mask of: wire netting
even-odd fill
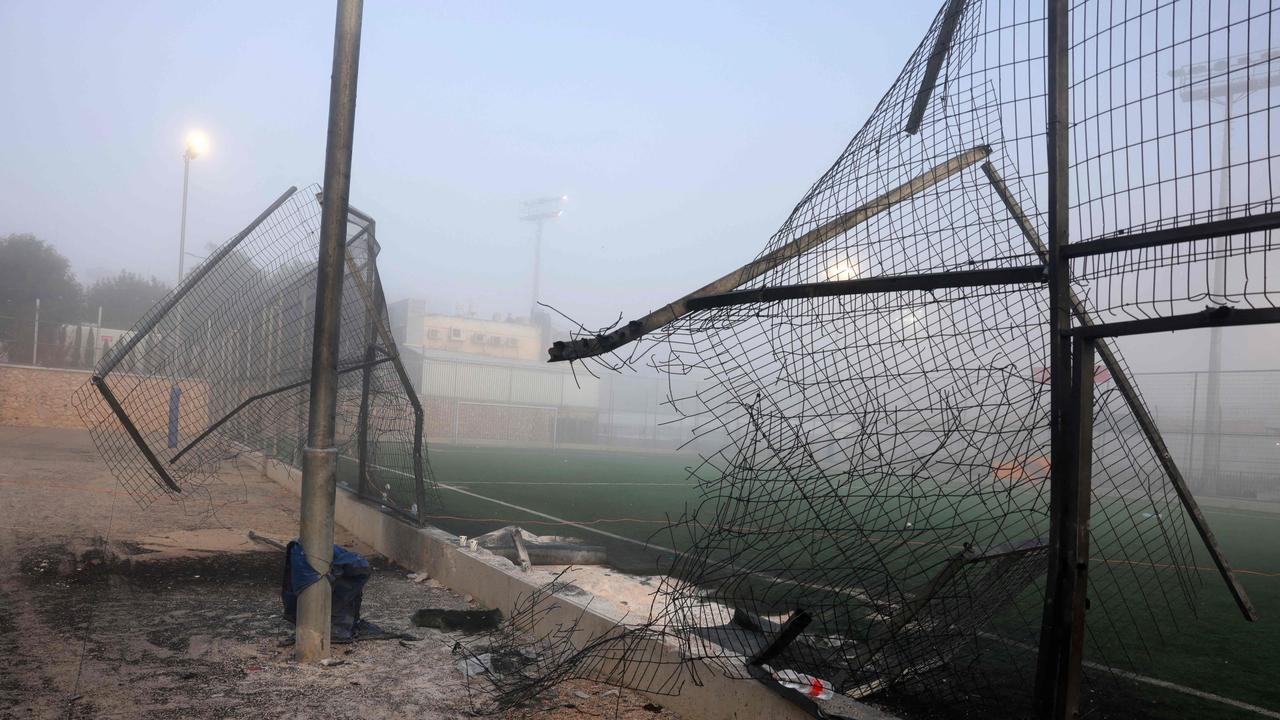
[[[606,372],[646,364],[679,377],[707,379],[695,393],[668,398],[699,435],[729,439],[692,471],[702,499],[664,533],[663,542],[680,550],[647,621],[634,630],[682,647],[678,660],[648,652],[621,656],[610,676],[652,692],[672,691],[665,668],[672,662],[709,663],[735,678],[752,676],[744,661],[803,618],[803,628],[770,665],[822,677],[839,691],[942,717],[1029,715],[1043,602],[1049,495],[1049,296],[1043,283],[801,298],[681,312],[678,301],[645,338],[595,360]],[[725,291],[905,275],[1038,266],[1046,261],[1046,3],[1027,0],[950,0],[874,112],[762,250]],[[1219,70],[1218,59],[1268,47],[1280,10],[1268,3],[1083,0],[1071,5],[1071,238],[1075,241],[1269,212],[1277,162],[1270,143],[1277,102],[1256,83],[1276,67],[1270,55]],[[1120,356],[1104,352],[1095,370],[1086,712],[1104,708],[1114,669],[1139,668],[1194,603],[1200,587],[1188,515],[1137,417],[1146,405],[1115,381],[1129,372]],[[1271,304],[1275,291],[1271,231],[1230,239],[1212,238],[1073,263],[1074,321],[1080,325],[1122,313],[1176,312],[1204,298],[1207,260],[1235,261],[1236,299]],[[1210,66],[1208,83],[1253,78],[1233,119],[1179,97],[1202,82],[1169,74],[1181,64]],[[1245,135],[1222,159],[1205,149],[1237,125]],[[584,330],[569,349],[606,341],[613,329]],[[1226,175],[1230,193],[1209,193],[1211,180]],[[534,675],[515,685],[526,688],[548,680]]]
[[[74,398],[96,446],[125,489],[144,508],[162,496],[177,500],[203,496],[237,459],[253,457],[299,467],[306,436],[315,312],[320,210],[316,187],[299,192],[290,190],[248,228],[219,247],[136,324],[128,339],[98,361],[93,379]],[[376,262],[378,247],[373,220],[353,210],[348,219],[341,313],[335,441],[339,451],[338,482],[416,520],[433,494],[422,441],[423,412],[391,338]]]
[[[1080,240],[1129,235],[1146,231],[1183,229],[1200,224],[1277,212],[1280,164],[1275,145],[1280,126],[1280,51],[1272,47],[1280,30],[1280,15],[1272,2],[1216,0],[1189,2],[1144,2],[1101,0],[1073,7],[1071,169],[1073,238]],[[1073,270],[1102,319],[1134,319],[1194,312],[1206,306],[1276,307],[1280,296],[1280,241],[1270,229],[1075,260]]]

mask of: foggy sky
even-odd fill
[[[388,293],[475,301],[480,311],[525,312],[530,292],[531,226],[518,220],[521,199],[550,194],[571,195],[564,220],[547,229],[544,298],[576,315],[606,307],[642,312],[753,256],[856,130],[926,31],[938,0],[890,4],[813,3],[787,9],[776,3],[715,3],[624,6],[605,3],[367,3],[365,11],[351,202],[377,217]],[[201,127],[212,139],[212,152],[193,163],[188,239],[195,249],[231,236],[286,187],[321,180],[333,28],[333,3],[75,3],[6,3],[0,6],[0,41],[9,60],[0,65],[0,133],[6,149],[0,168],[0,233],[31,231],[58,245],[85,280],[124,267],[174,281],[183,141],[187,127]]]
[[[865,119],[929,27],[941,0],[870,3],[402,3],[373,0],[365,6],[351,202],[378,219],[382,274],[391,299],[413,295],[446,302],[472,302],[481,314],[527,312],[531,287],[532,227],[518,219],[522,199],[569,194],[565,217],[547,227],[542,298],[593,326],[644,313],[752,258]],[[0,4],[0,98],[0,233],[34,232],[68,255],[83,282],[127,268],[173,282],[176,274],[183,138],[188,128],[201,127],[212,139],[212,151],[192,164],[188,247],[197,252],[234,234],[287,186],[320,182],[323,163],[334,13],[333,3],[10,2]],[[1154,339],[1129,352],[1136,366],[1163,369],[1204,366],[1189,360],[1198,333]],[[1274,366],[1270,358],[1246,366]]]

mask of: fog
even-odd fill
[[[889,4],[676,3],[627,8],[590,3],[368,4],[365,9],[351,202],[377,218],[388,295],[474,304],[478,312],[526,313],[530,298],[533,227],[518,220],[523,199],[567,193],[566,214],[547,226],[542,299],[576,317],[597,322],[643,312],[752,257],[857,129],[917,43],[937,10],[936,0]],[[195,126],[210,135],[211,151],[192,163],[188,245],[196,252],[233,234],[289,185],[318,182],[322,171],[334,10],[326,3],[229,3],[202,5],[155,2],[109,6],[87,3],[6,3],[0,6],[0,40],[11,59],[0,68],[0,96],[10,99],[0,121],[5,150],[0,167],[0,224],[5,232],[33,232],[66,253],[83,282],[125,268],[171,281],[175,277],[184,134]]]
[[[446,308],[462,302],[480,313],[526,314],[530,299],[533,227],[519,219],[522,200],[568,194],[564,216],[546,226],[541,299],[592,326],[643,313],[750,259],[856,131],[923,35],[939,4],[934,0],[893,3],[745,3],[671,4],[626,8],[591,3],[369,4],[365,11],[351,202],[377,218],[389,299],[420,296]],[[333,10],[324,3],[154,4],[18,3],[0,4],[0,40],[11,60],[0,67],[0,96],[10,100],[0,118],[4,152],[0,170],[0,232],[33,232],[68,256],[83,283],[125,269],[174,281],[184,136],[199,127],[211,137],[211,151],[192,164],[188,245],[194,253],[233,234],[286,187],[319,181],[322,172]],[[1206,332],[1121,342],[1136,370],[1203,369]],[[1224,368],[1273,367],[1274,330],[1227,329]]]

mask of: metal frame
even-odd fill
[[[1238,308],[1231,306],[1212,306],[1196,313],[1099,324],[1084,325],[1071,329],[1074,336],[1086,338],[1100,338],[1204,328],[1280,323],[1280,308]]]
[[[1066,341],[1071,357],[1069,399],[1057,427],[1064,455],[1054,456],[1051,482],[1049,579],[1045,600],[1045,628],[1038,654],[1037,700],[1043,716],[1064,720],[1077,718],[1079,714],[1079,693],[1083,675],[1083,649],[1087,596],[1094,398],[1094,339],[1075,338]]]
[[[168,461],[171,465],[175,463],[183,456],[242,410],[256,401],[305,386],[311,382],[309,378],[291,384],[279,387],[250,396],[218,420],[213,423],[189,443],[172,456]],[[359,365],[338,370],[339,375],[359,370],[369,373],[373,367],[395,359],[392,357],[384,357],[380,359],[368,359]]]
[[[904,131],[913,135],[919,131],[926,110],[936,85],[942,65],[950,51],[957,26],[967,2],[963,0],[950,0],[944,12],[942,23],[927,63],[924,74]]]
[[[376,237],[376,221],[372,217],[348,204],[348,214],[364,222],[362,228],[345,243],[348,248],[362,237],[369,237],[370,246],[366,266],[367,277],[363,277],[349,254],[344,253],[346,265],[366,306],[366,364],[370,362],[375,351],[371,334],[377,334],[391,353],[389,357],[414,411],[415,423],[413,457],[417,515],[395,509],[415,521],[420,527],[426,524],[425,462],[423,456],[423,433],[425,425],[425,413],[412,382],[404,366],[394,337],[382,319],[386,304],[379,275],[376,270],[376,258],[380,250]],[[357,494],[363,498],[378,499],[368,483],[369,467],[368,456],[368,406],[371,366],[362,377],[362,390],[358,424],[358,469]],[[317,201],[323,205],[322,195],[317,194]]]
[[[1034,226],[987,158],[991,150],[983,145],[953,158],[870,202],[832,220],[723,277],[614,332],[571,342],[556,342],[550,350],[551,361],[578,359],[606,353],[695,311],[746,304],[859,294],[1049,281],[1049,345],[1051,458],[1048,559],[1035,685],[1036,715],[1061,720],[1078,717],[1083,668],[1083,650],[1087,596],[1092,474],[1095,355],[1100,355],[1178,495],[1245,619],[1256,620],[1256,612],[1225,557],[1133,383],[1106,342],[1106,337],[1199,328],[1280,322],[1280,308],[1210,307],[1196,314],[1096,324],[1071,288],[1070,260],[1280,228],[1280,211],[1099,239],[1071,244],[1069,223],[1070,201],[1070,0],[1047,0],[1047,103],[1046,142],[1048,166],[1047,242],[1042,242]],[[845,232],[884,209],[912,197],[977,162],[1032,248],[1041,256],[1044,266],[933,275],[902,276],[736,290],[751,280]],[[949,1],[904,131],[917,133],[965,6],[964,0]]]
[[[1277,211],[1146,232],[1103,238],[1071,244],[1064,248],[1063,258],[1075,258],[1127,251],[1269,230],[1280,228],[1280,211]]]
[[[693,311],[757,303],[890,292],[929,291],[941,289],[1043,283],[1046,279],[1044,265],[973,270],[911,275],[890,276],[759,288],[691,298],[686,303],[689,310]]]
[[[173,480],[152,451],[109,387],[104,377],[95,374],[90,380],[98,389],[126,432],[133,440],[166,487],[173,492],[181,493],[181,489]]]
[[[380,323],[379,309],[370,301],[366,290],[362,296],[366,303],[366,321],[364,342],[366,347],[365,360],[366,365],[362,373],[361,396],[357,427],[358,462],[357,479],[357,487],[359,495],[367,497],[373,495],[369,477],[368,439],[369,399],[373,368],[367,364],[376,356],[375,333],[374,325]],[[368,234],[370,240],[366,254],[366,283],[375,281],[376,237],[376,225],[370,218],[359,235]],[[347,260],[349,269],[353,264],[348,253]],[[352,274],[359,278],[359,273],[353,267]]]
[[[1096,350],[1121,395],[1138,423],[1174,487],[1175,491],[1193,523],[1244,618],[1256,622],[1258,616],[1247,594],[1232,569],[1191,492],[1189,485],[1173,458],[1154,419],[1142,401],[1133,382],[1104,338],[1098,337],[1096,344]],[[994,167],[988,161],[982,168],[992,186],[1028,242],[1042,259],[1048,259],[1047,247]],[[1079,326],[1077,330],[1097,326],[1082,302],[1072,291],[1070,298],[1072,312]]]
[[[692,312],[688,302],[692,299],[729,292],[775,268],[837,237],[894,206],[924,192],[989,157],[991,150],[990,146],[980,145],[950,158],[871,200],[828,221],[693,292],[686,295],[613,332],[570,342],[555,342],[549,352],[551,362],[588,358],[607,353],[635,340]]]
[[[361,270],[344,251],[344,263],[352,275],[369,317],[366,357],[362,363],[338,370],[339,375],[362,370],[362,396],[358,434],[360,471],[359,495],[374,498],[373,488],[368,487],[368,402],[372,371],[381,364],[391,361],[411,403],[414,414],[414,436],[413,459],[417,513],[396,510],[421,526],[425,521],[427,498],[422,435],[425,423],[424,410],[399,355],[394,339],[382,319],[385,301],[376,268],[377,242],[374,233],[374,220],[357,209],[348,207],[348,216],[364,223],[363,227],[343,245],[347,247],[365,237],[370,244],[369,262]],[[309,379],[257,393],[247,398],[208,427],[164,462],[157,456],[130,418],[107,382],[108,376],[128,353],[173,310],[181,300],[264,222],[298,191],[296,187],[290,187],[216,253],[185,277],[176,289],[143,324],[136,328],[128,342],[118,345],[103,362],[102,368],[91,380],[133,442],[156,474],[157,482],[170,492],[181,493],[181,488],[165,466],[174,464],[242,410],[260,400],[311,384]],[[386,344],[387,352],[381,354],[373,340],[374,334]],[[305,404],[299,404],[300,419],[305,416]],[[306,298],[305,288],[299,285],[303,303]]]
[[[228,255],[263,222],[292,196],[298,189],[292,185],[247,226],[216,253],[205,260],[192,273],[182,280],[180,284],[165,300],[159,311],[144,325],[134,329],[129,341],[114,348],[109,359],[105,360],[103,366],[97,375],[104,377],[110,373],[124,356],[128,354],[141,340],[143,336],[150,332],[197,283]]]

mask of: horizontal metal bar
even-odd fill
[[[189,451],[250,404],[259,400],[308,385],[311,377],[303,380],[250,396],[214,423],[171,457],[168,463],[173,464]],[[339,370],[339,375],[375,366],[379,364],[393,360],[393,356],[387,356],[380,359],[363,363]]]
[[[1067,258],[1083,257],[1173,244],[1280,228],[1280,211],[1209,222],[1186,226],[1104,238],[1068,244],[1062,248],[1062,255]]]
[[[913,275],[890,276],[759,288],[693,298],[687,301],[688,309],[692,311],[747,304],[814,298],[913,291],[927,291],[940,289],[1038,283],[1042,283],[1046,280],[1043,265],[1021,267],[971,270]]]
[[[859,206],[849,210],[712,282],[610,333],[569,341],[557,341],[549,350],[550,362],[580,359],[610,352],[688,314],[687,302],[692,298],[728,292],[837,237],[894,206],[932,188],[958,173],[988,158],[992,152],[989,146],[981,145],[953,156],[905,182]]]
[[[92,384],[96,386],[119,421],[126,432],[131,438],[167,488],[171,491],[181,493],[181,489],[165,470],[125,411],[113,392],[109,387],[104,377],[95,374],[91,379]]]
[[[1086,338],[1110,337],[1175,331],[1201,328],[1280,323],[1280,308],[1237,308],[1230,306],[1208,307],[1201,312],[1164,317],[1078,326],[1072,329],[1070,334]]]

